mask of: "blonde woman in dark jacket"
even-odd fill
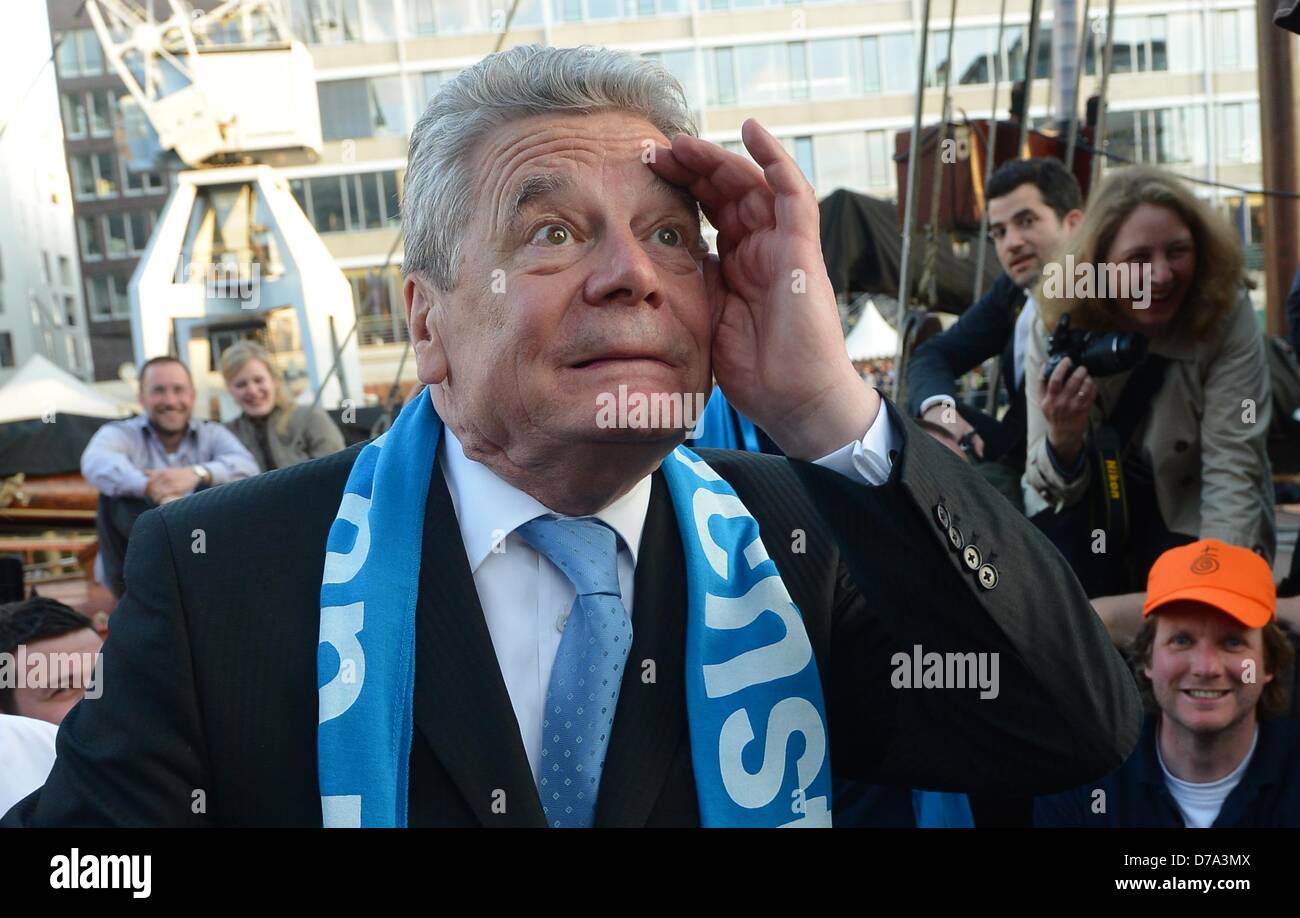
[[[345,446],[341,432],[326,413],[318,408],[294,404],[278,372],[273,368],[269,353],[260,345],[251,341],[241,341],[226,349],[221,358],[221,370],[231,395],[242,410],[241,414],[226,425],[253,455],[264,472],[338,452]]]

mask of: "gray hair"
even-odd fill
[[[591,46],[559,48],[528,44],[489,55],[457,76],[434,96],[412,131],[401,208],[404,248],[403,271],[407,276],[419,272],[443,292],[455,288],[463,230],[471,221],[477,185],[477,164],[470,159],[476,142],[496,126],[528,116],[559,113],[588,114],[615,109],[642,116],[669,139],[678,133],[697,134],[681,85],[662,65],[625,52]]]

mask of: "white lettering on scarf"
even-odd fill
[[[335,648],[340,660],[339,670],[328,683],[319,689],[319,725],[331,720],[346,712],[360,695],[365,679],[365,653],[357,636],[364,626],[364,603],[357,602],[345,606],[323,607],[321,611],[321,643],[328,643]]]

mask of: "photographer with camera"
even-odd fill
[[[1250,548],[1271,561],[1275,546],[1275,522],[1266,442],[1271,410],[1271,392],[1262,335],[1244,287],[1244,262],[1236,235],[1173,175],[1147,166],[1115,170],[1094,193],[1081,224],[1054,264],[1046,266],[1036,297],[1041,306],[1026,357],[1026,378],[1035,380],[1036,396],[1028,399],[1028,449],[1023,488],[1027,511],[1067,557],[1115,639],[1124,640],[1136,631],[1148,571],[1161,552],[1202,537]]]

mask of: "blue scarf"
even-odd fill
[[[825,710],[814,655],[800,615],[759,537],[758,526],[730,486],[693,452],[679,445],[662,464],[685,552],[688,596],[686,645],[687,713],[701,821],[706,826],[830,826],[831,803],[830,765]],[[318,761],[323,820],[325,827],[406,825],[414,677],[415,613],[430,470],[436,461],[442,425],[426,393],[403,409],[392,428],[361,451],[352,469],[328,537],[321,594],[321,621],[318,651]]]

